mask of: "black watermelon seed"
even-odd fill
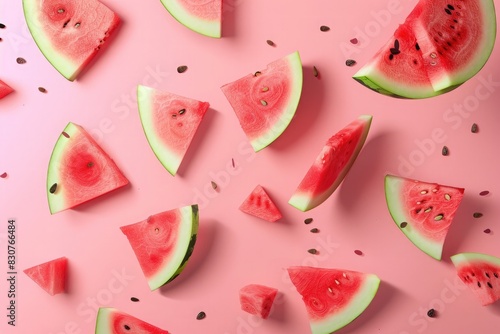
[[[43,93],[46,93],[48,91],[43,87],[38,87],[38,90]]]
[[[87,167],[90,168],[94,166],[94,162],[91,161],[87,163]]]
[[[352,59],[347,59],[349,60],[346,60],[345,64],[350,67],[354,66],[356,63],[356,61]]]
[[[0,43],[2,40],[2,38],[0,38]]]
[[[454,10],[455,9],[454,6],[453,6],[450,4],[447,5],[447,6],[450,10]]]
[[[489,194],[489,191],[485,190],[486,191],[482,191],[478,194],[481,196],[485,196]]]
[[[396,39],[395,38],[394,44],[394,48],[398,50],[399,50],[400,45],[398,40]]]
[[[267,40],[266,43],[271,46],[275,46],[276,44],[271,40]]]
[[[492,289],[493,289],[493,287],[491,283],[489,282],[487,282],[488,287]]]
[[[197,320],[200,320],[205,318],[206,317],[206,313],[202,311],[198,313],[196,317]]]
[[[180,73],[184,73],[188,68],[187,66],[183,65],[178,67],[177,68],[177,72]]]
[[[214,181],[211,181],[211,185],[214,190],[218,188],[217,182],[216,184]]]
[[[485,276],[488,278],[490,278],[490,276],[488,272],[485,272]]]
[[[313,222],[313,219],[312,218],[308,218],[304,220],[305,225],[306,224],[309,224]]]
[[[314,228],[309,231],[312,233],[319,233],[319,229],[318,228]]]
[[[139,299],[135,297],[131,297],[131,301],[134,302],[139,302]]]
[[[390,48],[390,50],[391,54],[396,55],[397,55],[401,52],[397,49],[395,48]]]
[[[328,26],[322,25],[320,28],[321,31],[324,32],[329,31],[330,29]]]
[[[232,167],[235,168],[235,163],[234,158],[231,159]]]
[[[307,251],[311,254],[316,254],[319,252],[317,250],[313,248],[314,249],[310,249]]]
[[[475,123],[473,123],[471,127],[471,132],[473,133],[477,133],[478,131],[478,125]]]
[[[436,316],[436,312],[435,309],[430,309],[429,311],[428,309],[427,316],[432,318]]]
[[[24,58],[20,57],[19,56],[16,60],[17,63],[20,64],[25,64],[26,62],[26,60]]]
[[[57,183],[55,183],[50,187],[49,191],[52,195],[53,194],[56,192],[57,188]]]
[[[391,53],[389,56],[389,60],[393,60],[394,56],[395,55]]]
[[[417,43],[416,42],[415,47],[417,51],[420,50],[419,44]]]
[[[130,330],[131,329],[130,326],[126,325],[124,325],[125,330]]]
[[[182,115],[183,114],[186,112],[186,109],[182,108],[184,109],[179,110],[179,112],[178,113]]]
[[[447,146],[443,146],[442,150],[442,154],[443,156],[447,156],[449,154],[449,150]]]
[[[450,10],[447,8],[445,8],[445,12],[449,15],[451,15],[452,14]]]
[[[363,253],[361,250],[355,250],[354,252],[355,254],[360,256],[364,254]]]
[[[5,24],[1,23],[0,24],[0,28],[3,29],[6,27]]]
[[[487,234],[490,234],[491,233],[491,229],[488,228],[483,231],[483,232]]]
[[[478,212],[474,212],[473,215],[474,218],[480,218],[484,215],[482,213]]]
[[[313,75],[316,77],[320,76],[319,75],[319,73],[316,67],[317,66],[313,66]]]
[[[477,284],[479,288],[481,288],[481,284],[478,280]]]
[[[358,39],[357,38],[353,38],[349,41],[353,44],[357,44],[358,43]]]
[[[258,76],[262,74],[261,73],[260,71],[256,71],[254,74],[255,78],[256,77]]]
[[[69,138],[70,138],[69,134],[63,131],[62,134],[64,137]]]
[[[495,278],[499,278],[499,275],[496,273],[493,274]]]
[[[402,222],[400,225],[401,228],[405,228],[407,226],[407,222]]]

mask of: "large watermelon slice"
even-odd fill
[[[276,296],[278,292],[278,289],[258,284],[248,284],[240,289],[239,293],[240,305],[242,310],[251,314],[256,315],[264,319],[267,319],[269,315]]]
[[[373,116],[367,115],[362,115],[331,137],[327,142],[308,171],[289,201],[291,205],[302,211],[307,211],[323,203],[335,190],[340,184],[350,169],[356,159],[364,144],[368,134]]]
[[[138,107],[143,128],[148,141],[153,151],[159,160],[163,165],[172,175],[176,174],[181,163],[190,145],[205,114],[209,107],[209,103],[203,102],[164,91],[140,85],[137,90],[138,96]]]
[[[302,90],[303,72],[301,60],[298,51],[287,56],[268,64],[267,68],[248,75],[221,87],[223,92],[234,110],[242,128],[255,151],[263,149],[279,137],[288,126],[294,116],[299,103]]]
[[[469,288],[479,300],[483,306],[489,305],[500,299],[500,258],[491,255],[479,253],[462,253],[451,256],[451,259],[456,268],[458,276]]]
[[[23,0],[24,14],[29,30],[40,50],[51,64],[68,80],[73,81],[79,74],[91,61],[103,46],[106,41],[119,25],[120,19],[114,12],[97,0]]]
[[[463,197],[464,189],[433,183],[419,181],[392,175],[386,175],[385,180],[385,192],[388,208],[393,219],[400,230],[420,249],[437,260],[441,259],[442,251],[446,236],[454,217]]]
[[[1,80],[0,81],[0,99],[1,99],[12,92],[13,92],[13,89],[11,87]]]
[[[76,206],[102,195],[127,185],[128,181],[110,157],[80,125],[70,122],[58,138],[50,158],[47,177],[47,193],[50,212],[53,214]]]
[[[199,222],[198,205],[191,205],[155,214],[140,222],[129,225],[123,226],[120,229],[126,236],[135,254],[151,290],[154,290],[171,281],[177,277],[184,269],[193,251],[196,242]]]
[[[261,185],[257,185],[240,206],[239,208],[241,211],[254,216],[270,222],[274,222],[282,218],[282,215],[280,211],[271,199],[265,190]]]
[[[66,257],[61,257],[26,269],[22,271],[48,293],[53,296],[53,295],[66,292],[66,284],[68,261]]]
[[[310,322],[311,329],[313,334],[322,334],[331,333],[347,325],[357,318],[370,304],[378,291],[380,280],[376,275],[347,270],[307,267],[299,267],[288,267],[288,272],[292,282],[304,301]]]
[[[394,35],[377,53],[369,62],[354,75],[354,79],[374,90],[384,94],[408,98],[425,98],[444,93],[460,85],[475,75],[486,63],[492,51],[496,35],[496,16],[493,0],[420,0],[403,24],[399,26]]]
[[[128,314],[112,307],[102,307],[99,308],[96,320],[95,334],[169,334],[169,332]]]
[[[164,6],[176,20],[185,26],[196,32],[210,37],[221,38],[222,7],[222,0],[161,0]]]

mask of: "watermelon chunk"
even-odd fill
[[[258,284],[250,284],[241,288],[239,292],[240,304],[242,310],[251,314],[256,315],[264,319],[267,319],[269,315],[276,296],[278,292],[278,290],[274,288]]]
[[[242,128],[249,140],[254,150],[258,151],[266,147],[279,137],[285,130],[293,118],[299,103],[302,90],[303,72],[300,56],[297,51],[287,56],[268,64],[266,69],[260,70],[225,85],[221,88],[232,107]]]
[[[11,87],[1,80],[0,81],[0,99],[1,99],[7,95],[13,92],[13,89]]]
[[[142,125],[149,144],[156,156],[162,164],[172,175],[176,175],[179,167],[192,141],[203,118],[209,107],[209,103],[200,101],[144,86],[139,85],[137,90],[139,111]]]
[[[64,293],[66,289],[67,272],[68,262],[67,257],[61,257],[26,269],[22,271],[42,288],[52,296],[60,293]]]
[[[97,316],[96,321],[95,334],[169,334],[169,332],[128,314],[112,307],[100,307]]]
[[[310,322],[311,329],[313,334],[320,334],[331,333],[349,324],[365,311],[374,298],[379,288],[380,280],[376,275],[347,270],[307,267],[299,267],[288,267],[288,272],[292,282],[301,296],[305,305]]]
[[[263,187],[259,185],[257,185],[252,192],[239,207],[241,211],[254,216],[270,222],[275,222],[283,217],[280,211],[271,199]]]
[[[441,260],[442,252],[446,236],[463,197],[464,189],[433,183],[419,181],[392,175],[386,175],[385,180],[385,192],[387,205],[391,215],[398,228],[420,249],[437,260]]]
[[[84,68],[89,64],[120,24],[120,19],[114,12],[97,0],[23,0],[24,15],[31,34],[38,47],[50,63],[66,78],[71,81],[75,80]]]
[[[196,242],[199,222],[198,206],[195,204],[155,214],[140,222],[120,227],[121,231],[125,234],[135,254],[151,290],[154,290],[174,280],[184,269],[193,251]]]
[[[373,116],[367,115],[362,115],[353,121],[329,139],[321,151],[292,196],[289,201],[291,205],[302,211],[307,211],[316,207],[325,201],[336,189],[344,179],[356,159],[364,144],[368,134]]]
[[[110,157],[80,125],[70,122],[58,138],[50,158],[47,177],[47,193],[49,208],[52,214],[74,207],[117,189],[127,185],[128,181]]]
[[[203,35],[215,38],[221,38],[222,7],[222,0],[205,0],[201,1],[183,0],[161,0],[162,4],[175,19],[182,24],[192,30]]]

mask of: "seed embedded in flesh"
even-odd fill
[[[266,92],[269,91],[269,87],[265,86],[267,87],[263,87],[261,90],[262,92]]]
[[[331,293],[333,293],[333,289],[330,287],[328,287],[328,291]]]
[[[313,219],[312,218],[308,218],[304,220],[305,225],[306,224],[309,224],[313,222]]]
[[[447,5],[448,9],[453,10],[455,9],[453,5],[449,4]]]
[[[447,192],[444,196],[447,201],[451,200],[451,197]]]
[[[70,138],[70,135],[64,131],[63,130],[62,134],[64,137],[69,138]]]
[[[196,317],[197,320],[201,320],[205,318],[206,317],[206,313],[202,311],[198,313]]]
[[[263,106],[267,106],[268,103],[264,100],[260,100],[260,101]]]
[[[56,192],[58,184],[57,186],[57,183],[55,183],[50,187],[49,191],[52,195],[53,194]]]
[[[479,218],[483,216],[483,214],[479,212],[474,212],[473,215],[474,218]]]
[[[408,224],[407,222],[402,222],[400,225],[401,228],[405,228]]]
[[[496,273],[493,274],[495,278],[499,278],[499,275]]]
[[[443,156],[447,156],[449,154],[449,150],[447,146],[443,146],[442,150],[442,154]]]
[[[435,221],[439,221],[443,219],[444,217],[444,215],[442,214],[440,214],[434,217],[434,219]]]
[[[471,132],[473,133],[477,133],[478,131],[478,125],[475,123],[473,123],[471,127]]]
[[[395,55],[391,53],[389,56],[389,60],[393,60],[394,56]]]
[[[395,38],[394,44],[394,48],[398,50],[399,50],[400,45],[398,40],[396,39]]]
[[[87,167],[90,168],[94,166],[94,162],[91,161],[87,163]]]
[[[327,26],[323,25],[321,26],[320,27],[320,31],[325,32],[330,30],[331,29]]]
[[[178,114],[179,113],[181,115],[185,113],[186,111],[186,109],[182,108],[184,109],[179,110]]]
[[[420,49],[419,45],[417,42],[415,45],[416,50],[419,51]]]
[[[437,56],[436,53],[432,52],[430,55],[430,57],[434,59],[438,57]]]
[[[78,22],[73,26],[76,28],[78,28],[81,24],[82,23]]]
[[[477,284],[479,288],[481,288],[481,284],[478,280]]]
[[[426,213],[430,213],[428,212],[432,211],[432,207],[430,207],[425,210],[423,211]]]
[[[390,50],[391,54],[396,55],[398,55],[400,52],[401,51],[395,48],[390,48]]]
[[[492,289],[493,289],[493,287],[491,283],[489,282],[487,282],[488,287]]]
[[[340,285],[340,282],[339,281],[335,279],[334,282],[338,285]]]
[[[426,190],[422,190],[420,193],[420,194],[424,194],[423,195],[428,193],[428,191]]]
[[[63,13],[66,11],[62,8],[60,8],[56,11],[59,13]]]
[[[130,330],[131,329],[130,326],[126,325],[124,325],[125,330]]]
[[[451,11],[447,8],[445,8],[445,12],[449,15],[452,15]]]

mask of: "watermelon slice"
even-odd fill
[[[268,64],[267,68],[248,75],[221,87],[223,92],[234,110],[242,128],[255,151],[259,151],[267,146],[280,136],[288,126],[294,116],[299,103],[302,90],[303,73],[301,60],[298,51],[287,56]]]
[[[268,195],[263,187],[259,185],[257,185],[252,192],[239,207],[241,211],[254,216],[270,222],[275,222],[282,218],[282,214],[274,203]]]
[[[431,183],[390,175],[386,175],[385,180],[385,192],[388,208],[393,219],[400,230],[420,249],[435,259],[440,260],[445,239],[456,212],[462,200],[464,192],[463,188],[452,187],[435,183]]]
[[[264,319],[267,319],[269,315],[275,298],[278,292],[278,290],[274,288],[258,284],[250,284],[241,288],[239,292],[240,304],[242,310],[251,314],[256,315]]]
[[[192,30],[203,35],[215,38],[221,38],[222,7],[222,0],[204,0],[200,1],[186,0],[161,0],[164,6],[175,19],[182,24]]]
[[[151,290],[154,290],[174,280],[184,269],[193,251],[196,242],[199,222],[198,205],[191,205],[155,214],[140,222],[120,227],[121,231],[125,234],[135,254]]]
[[[128,181],[110,157],[80,125],[70,122],[59,136],[52,153],[49,164],[47,178],[47,193],[49,208],[52,214],[71,208],[127,185]]]
[[[177,95],[169,92],[158,90],[145,86],[139,85],[137,90],[138,98],[138,107],[143,128],[148,141],[153,151],[159,160],[163,165],[172,175],[176,175],[179,167],[190,145],[205,114],[209,107],[209,103],[195,100]]]
[[[451,257],[451,259],[456,268],[459,277],[469,288],[479,300],[483,306],[489,305],[500,299],[500,258],[491,255],[479,253],[460,253]]]
[[[80,73],[94,58],[108,38],[116,29],[119,25],[120,19],[114,12],[97,0],[23,0],[24,15],[31,34],[39,48],[50,63],[66,78],[71,81],[75,80]]]
[[[169,334],[169,332],[161,329],[126,313],[110,307],[101,307],[98,311],[96,322],[95,334]]]
[[[455,88],[474,76],[486,63],[493,49],[496,36],[496,16],[493,0],[420,0],[403,24],[399,26],[391,39],[376,54],[369,62],[354,75],[354,79],[366,86],[383,94],[409,98],[426,98],[441,94]]]
[[[368,134],[373,116],[367,115],[362,115],[331,137],[321,151],[292,196],[289,201],[291,205],[302,211],[307,211],[316,207],[325,201],[336,189],[347,174],[356,159],[364,144]]]
[[[66,284],[68,261],[66,257],[61,257],[26,269],[22,271],[48,293],[52,296],[60,293],[64,293],[66,289]]]
[[[11,87],[1,80],[0,81],[0,99],[1,99],[7,95],[13,92],[13,89]]]
[[[310,322],[311,329],[313,334],[320,334],[331,333],[347,325],[357,318],[370,304],[378,291],[380,279],[375,275],[346,270],[307,267],[289,267],[288,272],[292,282],[304,301]]]

